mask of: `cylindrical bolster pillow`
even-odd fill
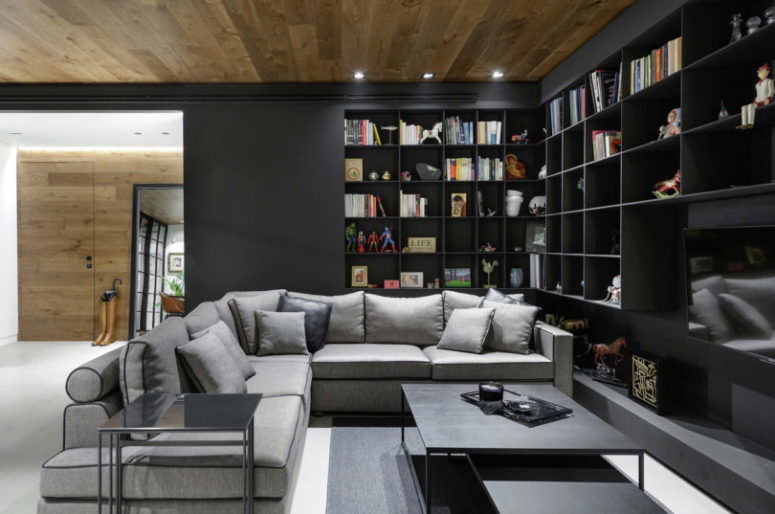
[[[122,348],[118,348],[80,366],[71,372],[67,379],[66,386],[66,392],[73,401],[81,403],[98,401],[119,387],[119,355]]]

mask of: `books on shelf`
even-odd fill
[[[549,106],[550,108],[550,123],[551,135],[559,133],[562,129],[562,97],[558,97],[550,102]]]
[[[400,217],[426,217],[427,213],[428,199],[418,194],[408,194],[400,193]]]
[[[382,145],[378,128],[376,124],[367,119],[344,119],[344,137],[345,145]]]
[[[569,94],[570,124],[573,125],[581,121],[586,118],[586,86],[581,85],[570,89]]]
[[[630,94],[634,94],[664,79],[682,69],[682,37],[678,37],[669,41],[659,48],[653,50],[647,55],[637,59],[630,61]]]
[[[459,116],[452,116],[445,119],[445,136],[447,144],[474,144],[474,121],[462,121]]]
[[[504,180],[504,167],[502,159],[497,158],[477,157],[477,180],[482,181],[500,181]]]
[[[598,69],[593,72],[589,75],[593,108],[596,113],[601,111],[608,107],[617,103],[621,100],[621,62],[619,71]]]
[[[420,144],[424,127],[418,124],[408,124],[402,120],[400,120],[399,127],[399,140],[401,145],[415,145]]]
[[[378,195],[366,194],[345,194],[345,217],[385,217],[386,215],[381,199]]]
[[[474,180],[475,172],[472,158],[447,158],[445,161],[445,176],[447,181],[469,181]]]
[[[597,160],[612,156],[620,152],[621,150],[621,131],[603,130],[593,130],[592,133],[593,159]]]
[[[479,121],[477,125],[477,144],[500,144],[501,141],[502,121]]]

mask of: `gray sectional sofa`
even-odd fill
[[[63,450],[42,465],[39,514],[97,512],[97,428],[130,401],[147,392],[193,393],[192,385],[180,366],[174,349],[188,342],[191,335],[222,320],[237,337],[241,329],[235,318],[233,299],[270,295],[286,295],[331,303],[332,309],[325,346],[313,354],[247,356],[256,373],[246,382],[247,392],[264,394],[255,417],[255,505],[260,513],[288,512],[303,449],[310,412],[398,412],[400,408],[400,384],[442,381],[479,381],[492,378],[506,383],[528,380],[550,382],[567,394],[572,395],[572,338],[569,333],[539,322],[535,326],[531,343],[535,349],[527,354],[490,351],[478,354],[439,349],[437,345],[453,308],[477,306],[481,299],[471,295],[449,292],[411,299],[390,298],[358,292],[346,295],[326,297],[281,291],[228,293],[218,301],[202,303],[185,318],[170,318],[150,332],[72,371],[65,388],[73,402],[64,411]],[[238,512],[242,510],[240,447],[129,447],[124,450],[124,492],[126,512]],[[189,438],[228,438],[218,434],[197,434]],[[107,495],[107,467],[103,467],[103,493]],[[182,439],[181,435],[162,435],[156,437]]]

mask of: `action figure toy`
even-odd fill
[[[741,14],[737,13],[733,15],[732,20],[730,23],[732,26],[732,33],[730,43],[740,40],[742,37],[741,25],[743,20]]]
[[[364,253],[365,251],[366,238],[363,231],[361,229],[358,233],[357,239],[358,253]]]
[[[356,223],[350,223],[346,228],[345,232],[346,246],[346,253],[356,253],[357,243],[356,237],[357,235]]]
[[[652,192],[656,198],[668,198],[680,195],[680,168],[672,179],[667,180],[656,183]]]
[[[369,235],[367,240],[368,248],[368,253],[380,253],[380,249],[378,245],[378,237],[376,231],[372,231]]]
[[[753,102],[743,106],[741,110],[742,120],[742,124],[736,128],[743,129],[749,129],[754,127],[755,111],[757,107],[765,106],[772,102],[773,96],[775,96],[775,84],[772,78],[768,78],[771,72],[771,67],[767,62],[757,69],[757,75],[759,79],[755,86],[756,96]]]
[[[521,134],[517,134],[513,135],[511,139],[512,143],[521,144],[525,144],[529,143],[528,133],[528,129],[524,129]]]
[[[392,237],[392,227],[385,226],[382,234],[380,235],[379,239],[382,243],[381,251],[384,253],[395,253],[396,251],[395,243]],[[388,251],[388,244],[392,248]]]
[[[658,139],[662,139],[681,134],[681,108],[675,108],[669,112],[666,125],[660,126]]]

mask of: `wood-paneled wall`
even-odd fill
[[[181,152],[126,151],[43,151],[19,150],[17,159],[18,191],[19,299],[19,340],[45,340],[92,339],[100,329],[97,317],[98,294],[110,288],[114,278],[121,278],[116,334],[119,339],[125,339],[128,333],[130,301],[133,192],[133,184],[168,183],[183,183],[183,161]],[[92,256],[92,269],[86,268],[88,254]]]

